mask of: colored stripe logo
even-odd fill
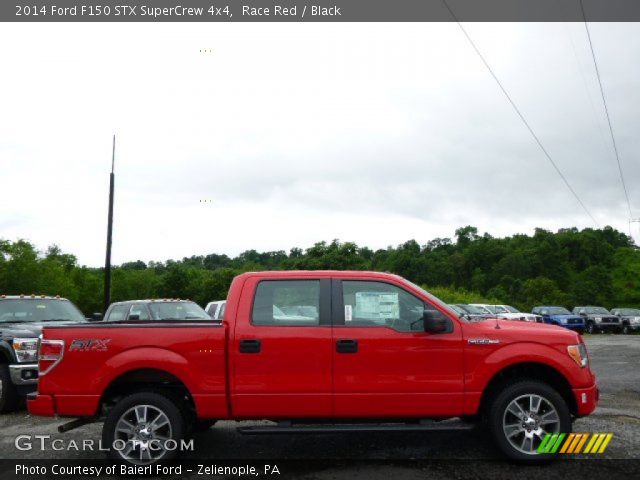
[[[564,454],[576,454],[580,453],[591,454],[600,454],[604,452],[613,436],[613,433],[572,433],[568,435],[561,433],[546,434],[538,448],[536,453],[547,454],[553,454],[557,453]]]

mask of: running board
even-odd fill
[[[269,434],[314,434],[329,433],[352,432],[376,432],[380,431],[393,432],[428,431],[466,431],[474,429],[475,425],[459,422],[435,423],[387,424],[323,424],[319,425],[309,424],[302,424],[292,425],[288,424],[268,426],[253,426],[237,427],[237,431],[242,434],[248,435]]]

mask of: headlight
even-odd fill
[[[577,345],[571,345],[567,347],[567,351],[570,357],[582,368],[587,367],[589,363],[586,347],[584,343],[581,343]]]
[[[602,317],[594,317],[595,322],[600,323],[602,321]]]
[[[17,357],[17,361],[21,363],[30,362],[37,362],[38,342],[38,338],[14,338],[13,343],[13,347]]]
[[[636,324],[640,323],[640,317],[634,317],[630,319],[630,323]]]

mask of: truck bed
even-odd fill
[[[37,394],[51,396],[57,414],[69,416],[89,416],[97,413],[102,395],[110,389],[119,388],[131,392],[143,385],[146,377],[158,371],[165,372],[167,383],[182,384],[191,395],[199,417],[206,418],[225,418],[228,414],[226,391],[226,328],[220,322],[165,322],[107,323],[45,328],[44,338],[65,341],[64,358],[48,373],[40,377]],[[123,378],[128,381],[122,386]]]

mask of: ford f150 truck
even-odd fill
[[[28,398],[28,409],[33,415],[79,417],[66,427],[103,419],[102,444],[111,458],[134,463],[150,463],[172,458],[177,452],[166,444],[183,438],[198,421],[266,419],[277,423],[239,427],[245,434],[296,433],[334,431],[468,429],[476,422],[484,425],[506,456],[523,461],[541,460],[537,450],[546,433],[570,433],[573,419],[592,413],[598,401],[598,388],[580,335],[556,326],[489,319],[481,322],[468,322],[426,291],[396,275],[371,272],[297,271],[245,273],[235,278],[230,286],[224,320],[111,323],[45,328],[40,345],[38,392]],[[438,422],[460,416],[465,422]]]
[[[585,330],[585,320],[579,315],[570,313],[570,311],[563,307],[557,306],[537,306],[532,309],[533,314],[540,315],[545,323],[559,326],[576,331],[582,334]]]
[[[145,300],[134,300],[112,303],[107,310],[104,317],[106,322],[113,322],[126,321],[130,322],[139,321],[167,321],[190,320],[206,320],[211,318],[203,309],[193,302],[188,300],[172,299],[149,299]]]
[[[622,333],[627,334],[631,333],[634,331],[640,330],[640,309],[632,308],[615,308],[611,310],[612,314],[620,318],[622,322]]]
[[[606,308],[598,306],[578,306],[573,309],[573,314],[583,316],[586,326],[586,331],[591,334],[605,331],[619,333],[622,331],[622,324],[621,319],[617,316],[610,313]]]

